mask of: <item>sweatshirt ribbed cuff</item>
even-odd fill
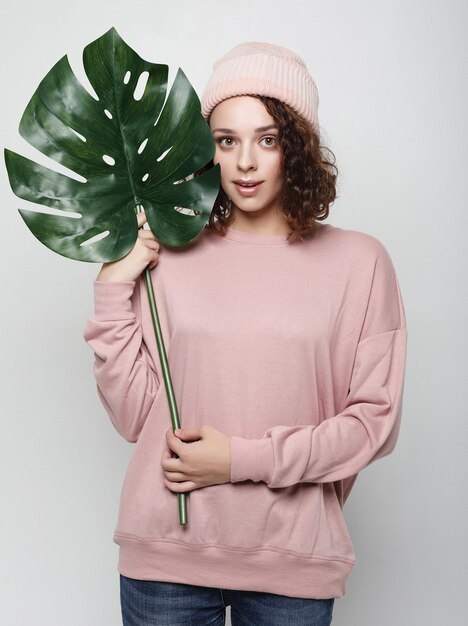
[[[131,297],[135,288],[136,281],[102,281],[94,280],[94,307],[95,317],[104,320],[111,320],[129,319],[136,316],[132,310]]]
[[[249,480],[256,482],[262,481],[268,484],[271,481],[273,472],[273,452],[272,443],[270,438],[256,439],[247,439],[236,436],[231,436],[231,483]]]

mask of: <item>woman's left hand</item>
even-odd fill
[[[197,428],[183,428],[177,436],[171,428],[165,433],[168,446],[161,457],[161,464],[166,478],[163,483],[171,490],[178,493],[191,491],[203,487],[230,482],[231,470],[230,437],[210,426],[205,425]],[[179,458],[171,456],[171,450],[177,454]]]

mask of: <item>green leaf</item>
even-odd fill
[[[16,196],[62,212],[57,214],[18,209],[31,232],[48,248],[68,258],[91,262],[107,262],[119,259],[131,250],[138,235],[136,207],[143,206],[150,227],[159,241],[171,246],[184,246],[199,234],[208,220],[219,190],[219,166],[212,167],[199,176],[192,176],[214,157],[215,146],[209,127],[202,115],[198,96],[180,67],[166,101],[168,66],[150,63],[138,56],[120,37],[113,27],[108,32],[87,46],[82,54],[86,74],[99,99],[90,94],[76,78],[65,55],[45,76],[25,109],[19,128],[21,136],[41,152],[75,173],[78,180],[37,163],[10,150],[5,149],[5,160],[12,189]],[[147,80],[143,95],[138,93],[146,75]]]

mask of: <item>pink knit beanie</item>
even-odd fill
[[[236,46],[214,64],[213,71],[204,91],[201,101],[202,114],[207,119],[217,104],[228,98],[243,95],[262,95],[276,98],[290,106],[299,114],[313,125],[318,134],[319,128],[317,111],[319,101],[317,87],[304,62],[300,57],[289,49],[272,44],[260,42],[246,42]]]

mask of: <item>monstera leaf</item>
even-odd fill
[[[208,126],[201,113],[200,100],[180,68],[166,101],[168,66],[145,62],[121,38],[112,27],[108,32],[86,47],[83,54],[84,68],[98,99],[89,93],[76,78],[65,56],[49,71],[28,103],[20,123],[20,133],[34,147],[76,174],[77,178],[57,172],[9,150],[5,150],[5,159],[11,186],[16,196],[59,211],[55,214],[20,209],[21,216],[36,238],[52,250],[66,257],[87,262],[112,262],[124,256],[132,249],[138,235],[136,212],[144,210],[150,227],[159,241],[171,246],[183,246],[195,238],[207,222],[219,190],[219,167],[204,168],[215,154],[215,145]],[[150,271],[147,267],[144,272],[155,335],[174,430],[181,427],[158,315]],[[187,524],[186,493],[178,493],[180,524]]]
[[[87,262],[107,262],[117,260],[129,252],[136,241],[138,230],[135,212],[143,207],[149,226],[159,241],[171,246],[184,246],[198,235],[208,220],[219,189],[219,166],[214,166],[196,177],[192,174],[208,163],[214,155],[215,145],[208,126],[201,113],[199,99],[184,73],[179,69],[166,101],[168,66],[146,62],[122,40],[112,27],[107,33],[85,47],[83,54],[84,69],[99,99],[89,93],[76,78],[65,55],[45,76],[25,109],[19,128],[21,135],[37,149],[78,175],[74,178],[43,166],[10,150],[5,150],[5,159],[12,190],[21,198],[61,211],[64,215],[19,209],[21,216],[36,238],[52,250],[66,257]],[[141,85],[146,80],[146,85],[140,98]]]

